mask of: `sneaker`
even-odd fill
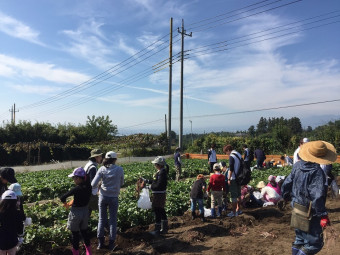
[[[244,213],[240,210],[239,210],[235,213],[238,215],[240,215]]]
[[[237,212],[235,215],[233,211],[232,211],[228,214],[226,215],[229,217],[233,217],[237,216]]]

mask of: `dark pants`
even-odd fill
[[[75,250],[79,250],[80,232],[82,236],[85,244],[87,246],[91,245],[90,244],[90,240],[89,235],[86,228],[86,230],[76,231],[72,231],[72,246]]]
[[[266,158],[258,158],[257,161],[257,168],[263,168],[263,163],[265,159]]]
[[[164,210],[166,199],[166,193],[153,193],[152,204],[153,210],[155,214],[155,219],[156,223],[161,223],[162,220],[167,220],[165,209]]]
[[[214,173],[213,166],[216,162],[210,162],[210,173]]]

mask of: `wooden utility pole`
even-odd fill
[[[181,77],[180,96],[180,121],[179,140],[179,146],[182,150],[183,148],[182,143],[183,143],[182,139],[183,133],[183,79],[184,73],[183,75],[184,67],[184,35],[192,37],[192,31],[190,34],[186,34],[186,32],[184,29],[184,21],[182,18],[182,27],[181,32],[179,28],[178,29],[178,34],[179,32],[182,36],[181,43],[182,41],[181,54]]]
[[[170,31],[169,50],[169,88],[168,107],[168,127],[167,131],[168,145],[168,153],[171,153],[171,121],[172,115],[171,117],[172,107],[172,42],[173,32],[172,34],[173,28],[173,18],[171,18],[170,21]]]

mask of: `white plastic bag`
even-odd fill
[[[137,203],[137,206],[142,209],[146,209],[145,210],[153,208],[152,207],[152,202],[150,201],[149,190],[150,189],[144,188],[143,187],[141,194],[140,192],[140,197]]]
[[[210,217],[211,215],[211,209],[206,209],[208,208],[204,207],[204,217]]]

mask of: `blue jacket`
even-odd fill
[[[312,201],[312,215],[320,217],[327,214],[325,205],[327,192],[327,186],[325,185],[326,177],[324,172],[321,168],[319,164],[315,163],[308,162],[301,160],[293,165],[292,171],[285,180],[281,188],[284,199],[290,193],[292,197],[292,203],[296,202],[302,205],[307,206],[309,205],[309,201]]]

